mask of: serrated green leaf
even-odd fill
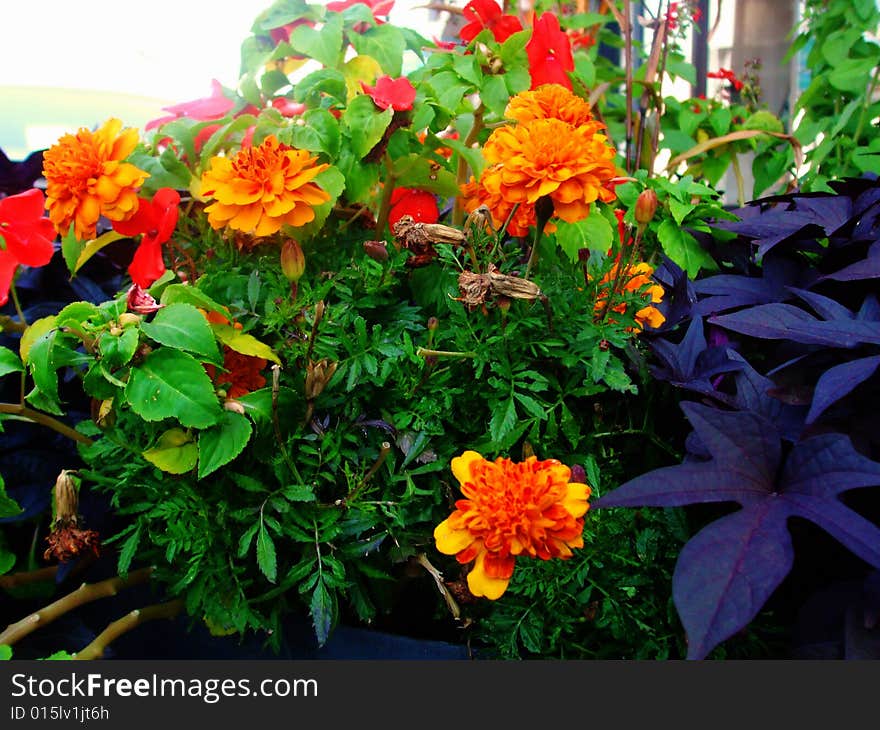
[[[315,495],[313,490],[309,485],[301,484],[287,485],[282,491],[284,498],[290,501],[301,502],[308,502],[315,501]]]
[[[243,558],[247,553],[250,547],[250,545],[259,528],[260,528],[260,521],[256,522],[242,534],[239,540],[237,554],[237,558]]]
[[[98,340],[98,346],[101,356],[101,360],[110,368],[115,369],[127,364],[132,358],[137,350],[139,342],[139,333],[137,327],[128,327],[118,335],[114,335],[107,331],[103,332]]]
[[[180,428],[172,428],[161,434],[155,446],[143,452],[142,456],[163,471],[172,474],[182,474],[188,472],[194,468],[198,459],[199,451],[197,444],[193,441],[192,435]]]
[[[58,399],[58,378],[57,371],[58,365],[54,361],[54,349],[56,337],[58,333],[58,329],[50,329],[32,342],[29,348],[28,363],[28,369],[34,382],[35,387],[42,396],[42,401],[39,407],[44,407],[52,413],[58,415],[62,413]],[[28,399],[33,397],[29,394]]]
[[[205,316],[189,303],[174,303],[166,306],[158,311],[150,322],[142,322],[141,329],[146,336],[163,345],[200,355],[212,362],[218,364],[222,362],[213,331]]]
[[[131,368],[129,380],[125,387],[125,396],[135,413],[148,421],[157,421],[167,418],[177,418],[182,425],[195,428],[207,428],[218,422],[223,412],[214,391],[214,387],[203,366],[189,354],[169,348],[161,348],[148,355],[140,365]]]
[[[406,48],[406,41],[400,30],[390,23],[371,27],[362,33],[349,34],[348,38],[359,55],[374,58],[380,65],[383,72],[388,75],[395,78],[401,75],[404,52]]]
[[[342,58],[343,44],[343,20],[340,14],[331,14],[319,31],[307,25],[300,25],[294,28],[289,41],[292,48],[300,53],[316,60],[325,66],[332,68],[336,67]]]
[[[7,495],[4,482],[1,475],[0,478],[0,518],[14,517],[24,511],[23,510],[16,501]]]
[[[666,219],[658,227],[657,232],[658,238],[666,254],[677,264],[687,272],[690,278],[695,278],[701,269],[715,269],[716,265],[711,256],[704,250],[693,236],[679,228],[671,219]]]
[[[335,602],[326,587],[324,581],[318,581],[310,602],[310,611],[318,645],[323,646],[329,637],[335,618]]]
[[[222,313],[227,311],[225,307],[217,302],[199,289],[190,285],[178,284],[171,284],[165,287],[160,298],[160,303],[167,305],[179,303],[187,303],[205,309],[206,311]]]
[[[516,424],[516,411],[514,399],[512,395],[503,406],[497,406],[489,424],[490,435],[493,441],[499,441],[512,431]]]
[[[575,223],[570,223],[560,220],[557,224],[556,241],[572,262],[578,262],[579,250],[585,248],[591,251],[605,253],[611,246],[614,234],[612,227],[608,220],[593,206],[590,214],[584,219]]]
[[[120,549],[117,571],[124,578],[127,576],[129,568],[136,553],[141,539],[141,526],[139,525],[134,531],[125,541]]]
[[[85,244],[77,239],[75,232],[75,224],[72,222],[67,233],[62,237],[61,246],[62,255],[69,272],[73,273],[77,261],[82,251]]]
[[[9,349],[4,347],[0,347],[0,377],[13,372],[24,372],[24,367],[19,357]]]
[[[19,353],[23,364],[28,365],[30,350],[34,342],[51,330],[56,327],[57,315],[52,315],[37,320],[30,324],[22,335],[19,344]]]
[[[256,552],[258,565],[261,571],[270,582],[275,583],[277,578],[277,562],[275,546],[272,538],[266,528],[263,520],[261,520],[257,534]]]
[[[219,423],[201,432],[199,436],[199,453],[198,478],[201,479],[233,460],[243,451],[252,434],[252,427],[250,421],[243,415],[230,411],[224,411]]]
[[[351,148],[357,159],[361,159],[381,140],[393,117],[393,108],[379,110],[371,98],[366,95],[360,95],[351,100],[342,117],[348,135],[351,141]]]
[[[696,205],[689,203],[684,203],[670,196],[669,201],[670,212],[671,212],[676,223],[680,226],[685,218],[695,209]]]

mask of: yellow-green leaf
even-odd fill
[[[89,240],[83,247],[79,255],[73,268],[72,273],[76,273],[88,260],[104,247],[116,241],[127,237],[111,229],[95,239]]]
[[[271,348],[250,335],[242,332],[229,325],[215,324],[211,325],[218,340],[236,352],[246,355],[264,358],[280,365],[281,361]]]
[[[166,431],[159,437],[156,446],[143,452],[143,457],[163,471],[174,474],[183,474],[193,469],[197,462],[198,456],[198,447],[188,432],[179,428],[173,428]]]
[[[37,320],[27,327],[21,338],[19,346],[19,350],[22,362],[26,365],[28,364],[28,356],[31,348],[36,341],[45,334],[54,328],[56,324],[57,316],[53,315]]]

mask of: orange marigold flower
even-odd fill
[[[80,127],[75,135],[66,134],[43,154],[43,175],[47,181],[46,204],[50,219],[58,232],[65,236],[73,222],[76,237],[81,240],[95,237],[97,221],[102,215],[114,222],[129,220],[138,209],[137,191],[149,174],[132,164],[123,162],[135,148],[138,142],[137,129],[123,129],[120,119],[111,118],[95,132]]]
[[[571,557],[571,549],[583,547],[583,515],[588,511],[591,489],[587,484],[571,482],[571,469],[554,459],[539,461],[532,455],[520,464],[499,456],[493,463],[474,451],[467,451],[452,460],[451,467],[465,497],[456,502],[456,510],[433,530],[437,548],[443,554],[454,555],[459,563],[476,562],[467,577],[470,593],[495,600],[505,592],[512,574],[516,555],[543,559]]]
[[[218,372],[214,366],[209,364],[204,365],[209,376],[216,385],[225,387],[227,394],[227,399],[235,399],[266,386],[266,380],[262,373],[268,363],[266,359],[254,356],[244,355],[224,345],[224,361],[223,370]]]
[[[499,180],[499,194],[508,203],[525,203],[531,206],[544,196],[549,196],[554,204],[555,214],[567,222],[578,222],[589,214],[590,204],[598,199],[608,203],[615,197],[604,185],[617,174],[613,161],[616,154],[604,135],[598,133],[592,124],[575,127],[559,119],[538,119],[495,130],[485,144],[484,155],[490,164],[502,165]]]
[[[591,123],[595,124],[594,132],[604,127],[593,119],[590,104],[560,84],[551,83],[542,85],[535,89],[519,93],[511,99],[505,111],[505,117],[523,123],[539,119],[558,119],[576,127]]]
[[[667,318],[653,305],[662,302],[664,292],[663,287],[651,280],[654,270],[648,263],[642,262],[627,267],[621,275],[618,287],[621,292],[629,292],[640,295],[651,303],[638,309],[634,315],[636,326],[635,331],[642,331],[646,325],[652,328],[660,327]],[[609,295],[614,296],[611,290],[617,277],[619,264],[615,263],[613,267],[599,282],[599,293],[594,308],[594,312],[601,312],[605,305],[605,301]],[[627,305],[624,301],[611,307],[611,310],[621,314],[626,311]]]
[[[233,157],[212,157],[210,169],[203,173],[201,180],[202,194],[215,199],[206,209],[209,222],[215,230],[225,226],[258,237],[271,235],[279,231],[282,225],[301,226],[313,220],[315,216],[313,207],[330,200],[329,194],[312,181],[319,173],[328,168],[329,164],[316,164],[317,159],[308,152],[280,143],[274,135],[269,135],[259,146],[246,148]]]

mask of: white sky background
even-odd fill
[[[52,144],[60,135],[81,126],[91,126],[114,113],[128,126],[138,126],[161,114],[162,106],[209,96],[213,77],[229,88],[238,85],[240,48],[257,16],[272,4],[272,0],[39,0],[0,0],[0,25],[4,35],[0,41],[0,146],[14,159],[32,150]],[[414,8],[428,0],[398,0],[390,17],[393,23],[414,28],[429,38],[443,27],[443,19],[431,21],[428,10]],[[71,95],[52,94],[51,89],[85,90],[111,93],[110,98],[98,99],[90,106],[101,119],[84,118],[82,106],[74,112]],[[20,108],[10,113],[9,102],[32,109],[31,118]],[[92,104],[89,96],[78,93],[77,100]]]

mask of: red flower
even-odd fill
[[[147,288],[165,272],[165,267],[162,254],[162,244],[170,239],[178,220],[178,207],[180,197],[176,190],[161,187],[155,194],[152,201],[140,198],[138,209],[134,216],[128,220],[113,223],[114,230],[126,236],[144,234],[141,242],[128,269],[133,281],[141,288]]]
[[[275,97],[270,101],[271,106],[280,112],[285,117],[291,117],[303,114],[306,109],[304,104],[295,102],[285,97]]]
[[[148,130],[179,118],[185,117],[200,121],[218,119],[227,115],[235,107],[235,102],[224,95],[222,85],[215,78],[212,82],[212,95],[208,97],[181,103],[167,107],[163,107],[163,111],[167,111],[171,115],[146,122],[144,129]]]
[[[545,12],[534,23],[532,37],[526,47],[533,89],[548,83],[557,83],[571,90],[572,86],[568,73],[574,70],[574,62],[569,37],[560,28],[559,22],[555,15]]]
[[[523,30],[520,20],[514,16],[502,14],[502,8],[493,0],[471,0],[463,9],[463,15],[470,22],[460,29],[460,37],[469,44],[483,29],[489,29],[497,42],[502,43],[513,34]]]
[[[20,265],[35,267],[46,265],[51,259],[54,253],[55,228],[49,219],[42,216],[45,210],[45,199],[42,190],[34,188],[25,192],[0,199],[0,306],[6,304],[15,269]]]
[[[391,201],[391,207],[388,218],[388,222],[391,227],[405,215],[411,216],[416,223],[436,223],[440,217],[436,197],[427,191],[407,188],[397,188],[392,192]]]
[[[378,25],[385,23],[378,16],[382,16],[387,17],[393,8],[395,0],[335,0],[326,5],[327,10],[333,12],[341,12],[356,4],[363,4],[368,6],[372,12],[374,22]],[[364,33],[371,27],[365,23],[359,23],[354,26],[353,30],[358,33]]]
[[[384,110],[390,107],[395,111],[404,111],[412,109],[416,94],[416,89],[406,77],[394,79],[387,75],[378,78],[374,88],[361,81],[361,85],[365,93],[371,97],[374,102],[380,109]]]
[[[226,388],[226,399],[235,399],[266,386],[266,378],[260,373],[268,364],[267,360],[263,358],[241,354],[224,345],[224,362],[222,371],[209,364],[203,365],[212,381],[217,385]]]
[[[743,82],[737,78],[736,74],[732,70],[721,68],[716,72],[709,72],[706,74],[708,78],[722,79],[727,81],[733,85],[734,89],[738,92],[743,88]]]

